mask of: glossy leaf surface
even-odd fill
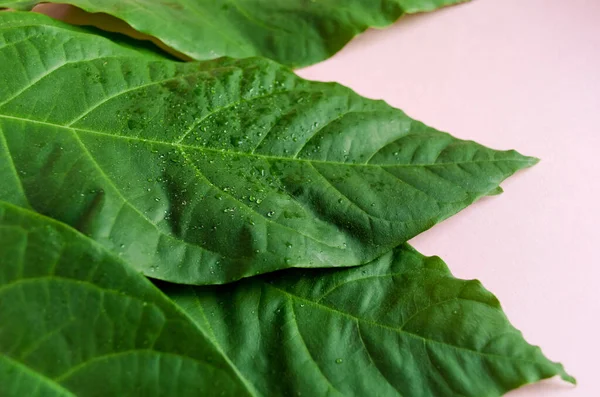
[[[91,240],[73,230],[40,215],[0,202],[0,396],[11,397],[166,396],[237,396],[250,395],[234,369],[216,346],[167,298],[144,277],[127,266]]]
[[[548,361],[537,347],[529,345],[507,319],[496,298],[477,282],[455,279],[440,258],[427,258],[405,245],[365,266],[343,270],[293,270],[218,287],[187,287],[163,285],[162,289],[206,331],[263,396],[295,395],[326,396],[462,396],[485,397],[498,396],[521,385],[557,375],[568,381],[574,381],[559,364]]]
[[[144,54],[38,14],[0,13],[0,173],[0,199],[15,200],[15,192],[23,192],[31,208],[77,228],[154,278],[189,284],[215,284],[285,268],[351,266],[365,264],[486,195],[497,193],[500,181],[537,161],[512,151],[495,151],[470,141],[462,141],[412,119],[383,102],[366,99],[337,84],[304,81],[285,68],[264,59],[220,60],[201,63],[179,63]]]
[[[217,287],[190,287],[161,283],[162,288],[175,299],[172,303],[146,280],[100,246],[66,226],[23,209],[0,202],[0,380],[3,396],[195,396],[199,395],[270,396],[293,395],[367,396],[496,396],[524,384],[556,375],[573,382],[560,365],[548,361],[538,348],[527,344],[504,316],[496,299],[477,282],[454,279],[439,258],[426,258],[404,245],[365,266],[346,270],[291,271]]]
[[[384,27],[391,24],[404,14],[431,11],[437,8],[458,3],[466,0],[237,0],[191,0],[169,1],[141,0],[60,0],[55,3],[70,4],[90,12],[110,14],[129,23],[134,29],[157,38],[170,47],[197,60],[209,60],[224,56],[239,58],[255,56],[264,56],[290,66],[304,66],[324,60],[338,51],[356,35],[371,27]],[[0,7],[29,10],[40,1],[0,0]]]

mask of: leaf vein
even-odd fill
[[[430,343],[438,344],[454,350],[467,352],[468,353],[492,359],[499,359],[538,364],[534,361],[521,358],[510,357],[473,350],[465,347],[453,345],[446,342],[428,339],[420,335],[387,325],[359,318],[349,313],[343,312],[337,309],[293,294],[266,282],[267,286],[276,290],[285,295],[290,297],[290,299],[304,302],[322,309],[362,323],[381,328],[388,329],[388,330]],[[470,300],[459,298],[459,299],[471,302]]]

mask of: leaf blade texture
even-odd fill
[[[56,2],[70,4],[93,13],[106,13],[123,20],[139,31],[156,37],[170,47],[197,60],[209,60],[224,56],[236,58],[263,56],[293,67],[306,66],[326,59],[338,51],[355,36],[370,27],[382,28],[390,25],[403,15],[429,11],[442,7],[460,3],[466,0],[347,0],[343,1],[323,0],[274,0],[269,1],[243,0],[230,1],[190,0],[171,2],[120,0],[63,0]],[[0,0],[0,6],[16,9],[29,10],[40,1]]]
[[[461,140],[427,126],[382,102],[366,99],[339,85],[302,80],[286,68],[265,59],[221,60],[199,63],[181,63],[161,59],[38,15],[14,12],[1,14],[0,55],[4,83],[0,89],[0,168],[7,183],[0,186],[0,199],[25,201],[35,210],[70,225],[136,265],[149,277],[187,284],[220,284],[285,268],[348,266],[365,264],[486,195],[496,193],[501,180],[537,161],[513,151],[496,151],[470,141]]]
[[[0,202],[0,380],[3,396],[95,396],[118,395],[126,396],[163,395],[197,396],[198,390],[204,390],[209,395],[250,395],[246,386],[221,351],[168,299],[145,278],[88,238],[57,222],[4,202]]]
[[[24,209],[0,201],[0,380],[6,397],[21,396],[187,395],[226,395],[275,396],[300,393],[310,395],[461,396],[496,396],[524,384],[557,375],[574,382],[561,366],[546,359],[537,347],[529,345],[507,320],[495,298],[477,282],[455,279],[440,258],[426,258],[405,244],[363,267],[314,271],[294,270],[215,287],[192,287],[163,283],[158,284],[174,301],[170,301],[132,268],[91,240],[64,225]]]

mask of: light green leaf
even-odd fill
[[[537,347],[527,344],[503,314],[496,299],[477,282],[454,279],[440,258],[426,258],[404,245],[363,267],[342,270],[292,271],[217,287],[193,287],[159,284],[176,302],[170,302],[145,279],[91,240],[52,220],[0,202],[0,382],[3,397],[40,396],[165,396],[232,395],[273,396],[296,395],[321,396],[496,396],[521,385],[557,375],[573,383],[560,364],[549,362]]]
[[[558,375],[570,382],[575,382],[561,366],[546,359],[538,347],[529,345],[507,319],[496,298],[477,282],[455,279],[438,257],[426,258],[405,244],[363,267],[340,270],[295,270],[216,287],[187,287],[159,284],[168,295],[213,337],[247,379],[251,379],[259,393],[266,396],[304,395],[313,396],[391,396],[429,397],[462,396],[485,397],[497,396],[522,385]]]
[[[171,396],[240,396],[252,394],[219,348],[174,305],[144,277],[121,262],[91,240],[54,221],[0,201],[0,395],[7,397]]]
[[[142,0],[62,0],[50,2],[71,4],[92,13],[107,13],[125,21],[138,31],[154,36],[170,47],[197,60],[209,60],[224,56],[239,58],[255,56],[264,56],[290,66],[305,66],[324,60],[338,51],[356,35],[371,27],[386,27],[403,15],[433,10],[437,8],[462,2],[467,0],[234,0],[192,0],[170,1]],[[0,7],[29,10],[40,1],[22,0],[0,0]]]
[[[155,58],[39,15],[13,12],[0,14],[0,168],[1,173],[0,199],[9,200],[22,191],[33,209],[73,226],[155,278],[186,284],[216,284],[285,268],[353,266],[366,263],[457,212],[484,195],[496,193],[501,180],[537,161],[512,151],[495,151],[470,141],[462,141],[412,119],[383,102],[366,99],[337,84],[304,81],[285,68],[264,59],[231,60],[227,59],[201,63],[181,63]]]

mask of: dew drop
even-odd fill
[[[341,358],[339,358],[334,361],[336,362],[334,363],[339,364],[343,363],[343,359]]]
[[[275,212],[273,211],[269,211],[267,214],[268,217],[273,217],[275,214]]]

